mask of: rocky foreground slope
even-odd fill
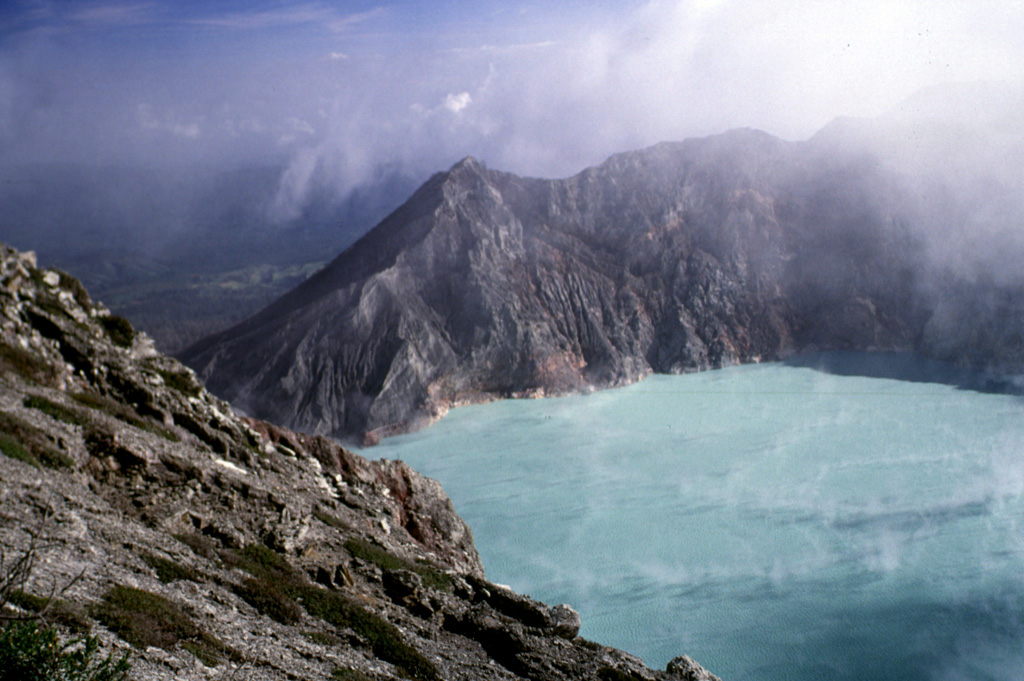
[[[749,129],[622,154],[566,180],[527,179],[492,170],[469,158],[428,181],[404,205],[314,277],[248,321],[192,347],[182,355],[216,393],[251,414],[312,432],[368,440],[428,423],[456,404],[502,397],[553,394],[624,384],[652,372],[675,373],[785,357],[795,352],[820,349],[915,350],[976,365],[1024,366],[1020,285],[1008,286],[986,265],[958,274],[936,257],[929,237],[944,220],[943,243],[972,244],[972,232],[953,193],[888,168],[872,155],[842,149],[836,127],[807,143],[790,143]],[[983,206],[991,207],[1001,188],[988,186]]]
[[[487,581],[469,531],[438,484],[398,462],[370,462],[326,439],[235,416],[228,404],[211,396],[183,365],[154,351],[147,338],[91,300],[78,281],[61,272],[37,269],[34,257],[0,246],[0,569],[0,614],[31,614],[56,587],[59,597],[45,615],[67,635],[91,631],[107,649],[131,651],[132,679],[559,679],[708,680],[714,678],[687,657],[676,658],[665,671],[650,671],[634,656],[579,638],[579,616],[568,606],[550,607]],[[20,557],[35,558],[28,580],[5,584]]]

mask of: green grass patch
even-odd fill
[[[23,403],[24,407],[35,409],[59,421],[76,426],[86,426],[91,421],[87,416],[76,410],[66,407],[41,396],[35,395],[31,395],[24,398]]]
[[[90,614],[127,642],[137,648],[142,649],[153,646],[169,650],[178,645],[186,649],[208,666],[213,666],[226,657],[235,661],[241,661],[241,655],[198,627],[179,607],[162,596],[142,590],[124,586],[114,586],[104,597],[103,602],[92,608]]]
[[[453,587],[451,577],[438,567],[424,561],[412,562],[395,555],[376,545],[366,540],[355,538],[351,538],[345,542],[344,547],[354,558],[359,558],[374,563],[386,571],[407,570],[419,574],[425,587],[447,591]]]
[[[20,460],[35,467],[45,467],[57,469],[74,467],[74,461],[68,456],[54,447],[45,433],[19,418],[6,412],[0,412],[0,450],[8,457]]]
[[[265,615],[282,624],[289,625],[297,623],[301,618],[302,610],[299,605],[275,584],[266,580],[250,577],[244,581],[241,585],[234,587],[235,593],[257,610],[261,614]]]
[[[197,571],[190,567],[166,558],[152,554],[144,553],[139,557],[154,570],[159,580],[164,583],[169,583],[180,580],[197,582],[202,581],[202,577]]]
[[[113,343],[118,346],[126,348],[130,348],[134,341],[136,334],[135,330],[129,321],[123,317],[116,315],[110,315],[99,318],[100,323]]]

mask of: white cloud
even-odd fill
[[[311,185],[343,192],[373,179],[383,166],[422,177],[471,153],[496,168],[537,176],[565,176],[621,150],[748,125],[791,139],[804,139],[838,115],[874,115],[886,111],[923,85],[952,80],[1019,79],[1024,56],[1024,6],[995,0],[961,4],[930,0],[786,0],[654,0],[644,3],[578,3],[574,12],[532,4],[527,12],[445,6],[412,15],[400,5],[351,14],[326,1],[260,3],[249,13],[170,5],[168,0],[106,2],[41,20],[79,27],[79,45],[110,37],[97,26],[162,20],[166,38],[135,60],[119,61],[130,48],[94,47],[75,52],[70,42],[23,31],[20,40],[0,44],[0,95],[0,124],[20,159],[41,151],[87,159],[120,155],[127,159],[174,157],[177,163],[290,163],[294,168],[282,182],[282,201],[303,202]],[[230,36],[197,25],[234,29]],[[282,26],[288,31],[250,32]]]
[[[472,101],[471,95],[467,92],[462,92],[458,94],[449,93],[444,100],[443,106],[449,111],[456,114],[464,110]]]

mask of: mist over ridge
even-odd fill
[[[789,142],[749,128],[622,153],[562,181],[525,178],[490,168],[470,157],[430,179],[406,203],[315,276],[245,323],[196,345],[183,354],[218,393],[256,414],[338,437],[376,437],[415,428],[441,415],[453,404],[512,396],[555,394],[626,384],[650,373],[677,373],[775,359],[810,350],[912,350],[974,368],[1019,375],[1024,368],[1019,261],[1018,199],[1004,167],[991,162],[970,173],[923,166],[918,146],[892,144],[907,128],[886,129],[886,120],[840,120],[806,142]]]

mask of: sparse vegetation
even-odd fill
[[[305,631],[301,633],[307,638],[317,644],[330,647],[340,645],[343,641],[338,637],[329,633],[318,631]]]
[[[55,627],[45,627],[36,621],[15,621],[7,624],[0,632],[0,681],[119,681],[126,679],[130,666],[128,654],[117,659],[112,652],[105,658],[99,657],[99,639],[91,636],[75,638],[62,643]]]
[[[262,579],[248,578],[240,585],[234,588],[235,593],[252,606],[260,613],[269,617],[280,623],[288,625],[297,623],[301,618],[302,610],[298,604],[272,583]]]
[[[80,426],[85,426],[89,423],[89,419],[83,414],[75,410],[56,403],[46,398],[36,395],[30,395],[23,399],[23,405],[28,408],[35,409],[57,420],[71,425]]]
[[[74,466],[74,461],[68,456],[54,447],[48,437],[41,431],[18,417],[5,412],[0,412],[0,450],[8,457],[20,460],[35,467],[70,468]]]
[[[440,590],[449,590],[452,584],[451,577],[442,570],[431,564],[425,562],[411,562],[393,554],[365,540],[352,538],[345,542],[345,549],[355,558],[360,558],[376,564],[386,571],[407,570],[419,574],[425,586]]]
[[[75,577],[58,590],[55,583],[49,597],[36,596],[23,590],[31,578],[39,556],[43,529],[51,518],[48,511],[30,531],[29,543],[25,549],[11,555],[0,545],[0,681],[120,681],[125,679],[130,666],[128,654],[116,659],[113,653],[100,659],[98,638],[89,636],[62,641],[55,626],[43,624],[43,619],[59,623],[79,633],[86,633],[91,625],[82,610],[60,598],[81,576]]]
[[[78,634],[87,634],[91,629],[91,622],[88,618],[83,608],[66,600],[54,598],[46,598],[15,589],[9,595],[7,602],[21,609],[35,614],[52,624],[58,624],[65,627]]]
[[[135,330],[129,321],[123,317],[116,315],[110,315],[100,318],[100,322],[112,342],[121,347],[130,348],[134,341],[136,333]]]
[[[140,558],[155,570],[158,579],[162,582],[169,583],[180,580],[199,582],[203,579],[197,571],[190,567],[157,555],[146,553],[140,554]]]
[[[85,287],[78,279],[64,271],[57,269],[56,271],[60,277],[60,287],[71,292],[79,306],[87,309],[91,304],[91,300]]]
[[[0,341],[0,373],[13,374],[27,380],[42,382],[47,382],[52,379],[54,373],[52,367],[33,353],[20,347],[9,345]]]
[[[173,537],[187,546],[198,556],[215,561],[219,559],[216,543],[208,537],[198,534],[182,534],[174,534]]]
[[[179,372],[157,369],[157,373],[162,377],[166,386],[183,394],[190,397],[197,397],[201,394],[202,387],[191,374],[183,371]]]
[[[170,650],[179,644],[208,666],[216,665],[225,657],[235,660],[240,660],[238,653],[198,627],[179,607],[162,596],[139,589],[123,586],[114,586],[104,597],[104,601],[90,610],[91,615],[136,648],[144,649],[150,645]]]
[[[309,614],[340,628],[350,628],[368,644],[377,657],[393,664],[406,676],[417,681],[434,681],[440,678],[437,668],[416,649],[406,644],[397,628],[385,619],[336,592],[307,585],[299,590],[299,601]]]
[[[376,656],[395,665],[406,676],[417,681],[434,681],[440,678],[436,667],[416,649],[406,643],[396,627],[383,618],[339,593],[310,584],[305,575],[291,566],[284,557],[264,546],[253,544],[238,552],[224,552],[224,561],[248,572],[255,578],[263,592],[261,597],[266,599],[271,592],[274,598],[286,599],[300,605],[308,614],[339,628],[350,628],[369,645]]]
[[[172,442],[180,442],[180,437],[172,431],[142,417],[125,405],[105,396],[90,392],[70,393],[70,397],[77,402],[94,410],[104,413],[138,429],[155,434]]]

